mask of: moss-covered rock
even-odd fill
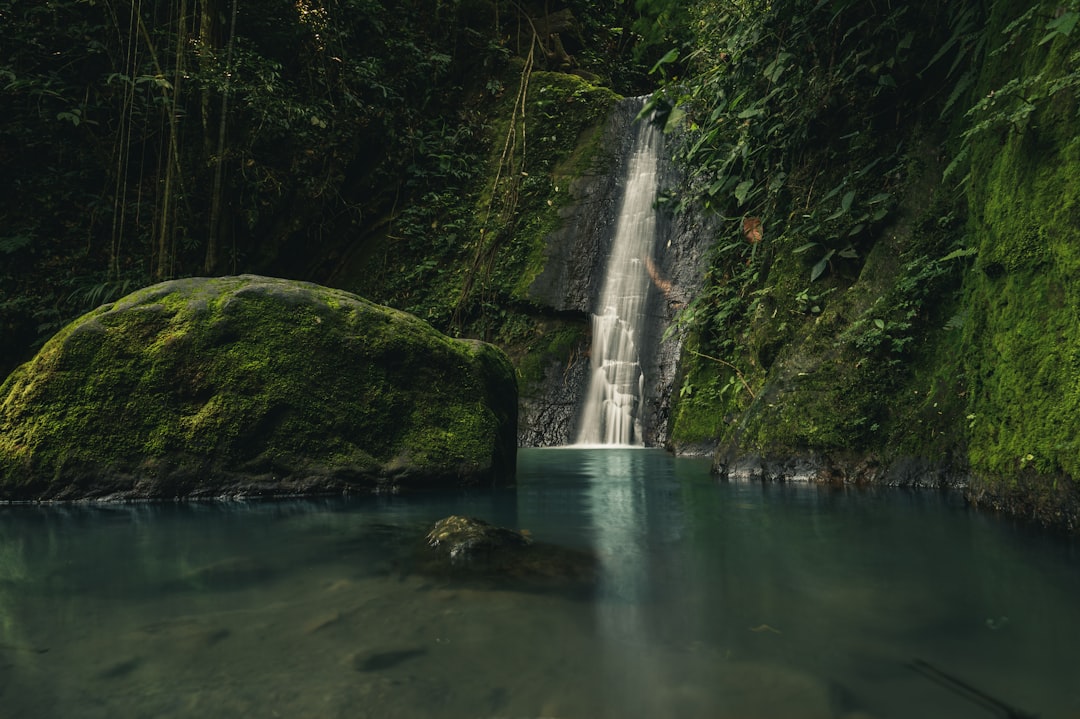
[[[420,573],[440,579],[528,591],[567,593],[574,595],[586,595],[595,590],[598,577],[598,559],[594,554],[580,550],[532,540],[528,533],[495,526],[476,518],[451,516],[438,521],[426,537],[428,547],[415,567]]]
[[[381,307],[348,293],[307,283],[251,276],[177,280],[147,288],[91,312],[63,329],[0,387],[0,498],[9,499],[266,495],[502,482],[512,479],[515,464],[516,382],[513,368],[503,353],[489,344],[449,339],[411,315]]]

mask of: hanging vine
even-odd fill
[[[208,274],[213,274],[215,270],[221,231],[221,215],[226,145],[226,136],[231,83],[233,71],[233,55],[238,7],[238,0],[232,0],[230,27],[226,48],[225,73],[224,86],[222,90],[216,154],[214,161],[214,175],[210,214],[208,226],[208,238],[203,269]]]
[[[138,74],[139,60],[139,44],[131,39],[137,34],[138,17],[141,12],[141,1],[131,4],[126,34],[118,33],[127,38],[123,67],[117,76],[125,78],[121,95],[114,150],[114,187],[112,207],[112,221],[109,252],[109,280],[116,280],[121,272],[119,258],[126,227],[127,181],[131,158],[132,128],[136,85],[133,80]],[[113,19],[119,28],[118,18],[114,14]]]
[[[533,27],[533,40],[521,71],[517,93],[511,111],[510,119],[492,188],[484,208],[474,255],[466,274],[459,297],[452,316],[452,323],[458,330],[462,330],[473,291],[478,281],[486,286],[500,246],[500,233],[496,228],[506,227],[517,206],[522,178],[526,177],[526,113],[529,83],[535,65],[535,49],[539,44],[539,37]],[[497,219],[492,222],[493,213]]]

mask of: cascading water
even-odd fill
[[[659,158],[663,149],[663,138],[656,126],[647,120],[637,120],[635,136],[625,171],[625,187],[617,218],[614,238],[597,307],[592,319],[591,373],[578,428],[576,444],[644,445],[640,412],[644,390],[644,377],[639,346],[644,330],[647,298],[652,284],[648,267],[654,252],[659,222],[654,206],[657,194]]]

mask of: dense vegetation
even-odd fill
[[[720,440],[722,466],[746,456],[810,456],[826,478],[907,482],[929,470],[941,480],[972,474],[971,497],[1065,526],[1077,523],[1077,422],[1080,412],[1075,359],[1080,340],[1074,277],[1080,236],[1078,186],[1080,47],[1079,3],[801,2],[727,3],[697,2],[688,76],[670,82],[656,102],[670,124],[687,128],[680,156],[692,174],[692,192],[681,200],[713,207],[728,220],[715,246],[706,286],[683,315],[690,343],[673,435],[677,443]]]
[[[652,103],[676,143],[687,183],[662,198],[677,212],[712,212],[722,218],[703,289],[680,316],[686,347],[671,436],[676,446],[722,444],[721,465],[745,455],[812,455],[842,480],[905,479],[898,467],[950,477],[973,474],[972,497],[1044,517],[1072,505],[1053,521],[1075,522],[1079,406],[1080,298],[1077,294],[1080,200],[1078,0],[918,0],[582,0],[515,2],[500,0],[269,0],[251,8],[238,0],[52,0],[37,4],[0,0],[0,163],[5,169],[0,204],[0,374],[7,372],[68,319],[127,290],[169,277],[249,271],[324,282],[409,311],[454,334],[567,350],[580,330],[531,306],[524,289],[540,269],[539,246],[559,221],[565,182],[591,161],[591,135],[618,95],[660,89]],[[519,371],[537,364],[518,353]]]
[[[737,427],[748,444],[781,448],[859,449],[878,444],[890,419],[900,419],[881,402],[906,382],[929,329],[947,323],[941,315],[955,293],[966,252],[960,231],[965,209],[955,184],[941,182],[950,141],[948,122],[961,112],[976,38],[970,28],[981,21],[977,9],[932,2],[885,5],[853,2],[797,2],[767,8],[744,6],[744,14],[719,15],[708,12],[712,3],[699,4],[698,39],[690,59],[695,74],[658,99],[672,108],[668,120],[690,123],[681,158],[693,171],[692,201],[712,207],[729,219],[728,229],[714,250],[707,286],[683,316],[693,333],[676,437],[688,442],[705,435],[731,438],[736,428],[729,420],[754,402],[777,362],[800,364],[789,380],[817,400],[785,401],[779,416]]]
[[[357,287],[393,304],[419,310],[433,302],[441,312],[422,312],[445,324],[460,298],[462,278],[421,299],[407,297],[409,290],[434,283],[432,272],[473,261],[478,226],[464,198],[475,198],[487,180],[488,159],[515,110],[522,69],[567,71],[625,92],[639,91],[647,80],[642,67],[667,37],[654,29],[670,2],[506,2],[499,0],[420,0],[398,4],[379,0],[273,0],[251,4],[236,0],[53,0],[31,3],[2,0],[0,4],[0,164],[4,169],[0,199],[0,374],[5,374],[64,323],[82,312],[140,286],[171,277],[251,271]],[[473,313],[472,299],[466,298],[457,314]],[[384,281],[372,284],[373,267]],[[374,261],[387,252],[393,262]]]

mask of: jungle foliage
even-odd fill
[[[461,200],[474,195],[491,149],[499,99],[514,92],[512,63],[531,56],[535,69],[574,72],[623,92],[640,92],[648,81],[645,70],[669,35],[640,33],[677,4],[665,1],[573,0],[557,3],[496,0],[264,0],[51,0],[33,3],[0,0],[0,167],[0,218],[0,375],[8,371],[73,316],[148,283],[173,277],[251,272],[328,282],[342,278],[343,260],[362,253],[366,241],[409,227],[440,231],[446,244],[464,241],[440,230],[462,220]],[[429,239],[412,247],[399,242],[400,262],[410,266],[461,260],[456,254],[440,257]],[[400,305],[409,301],[393,292],[378,299]]]
[[[917,0],[408,0],[48,0],[34,3],[0,0],[0,337],[0,374],[4,374],[71,317],[155,280],[188,275],[255,272],[324,282],[421,315],[445,331],[509,342],[537,329],[521,289],[538,269],[537,245],[557,220],[563,181],[589,161],[589,133],[617,94],[641,94],[660,84],[650,106],[675,140],[687,185],[660,198],[676,210],[705,209],[723,218],[702,289],[681,314],[687,349],[672,436],[679,443],[737,440],[760,448],[957,453],[998,478],[1021,472],[1076,476],[1075,379],[1078,302],[1075,291],[1080,49],[1080,0]]]
[[[896,387],[932,305],[940,304],[942,291],[955,290],[963,251],[953,230],[961,219],[947,191],[914,216],[901,204],[937,160],[945,134],[931,119],[953,115],[956,98],[942,90],[974,51],[971,39],[959,36],[956,6],[937,2],[912,3],[797,0],[787,3],[703,1],[693,4],[695,39],[682,53],[690,72],[684,77],[669,79],[653,103],[669,128],[680,131],[679,159],[689,172],[689,190],[678,203],[704,206],[724,216],[727,230],[714,247],[704,289],[683,313],[682,324],[692,332],[692,354],[682,391],[683,435],[726,434],[722,417],[750,405],[784,348],[811,336],[831,304],[839,308],[848,289],[859,280],[876,245],[903,221],[911,238],[896,248],[903,278],[872,307],[846,307],[837,332],[835,359],[859,376],[854,384],[879,393]],[[880,428],[881,416],[859,405],[846,407],[855,425],[822,432],[818,440],[858,445]],[[797,443],[818,441],[805,435]]]
[[[671,202],[710,208],[725,218],[727,229],[716,243],[704,289],[682,314],[689,350],[673,437],[685,443],[717,438],[751,452],[851,452],[882,467],[898,456],[931,456],[954,471],[976,473],[981,500],[1064,525],[1076,522],[1076,499],[1064,499],[1062,478],[1077,478],[1075,373],[1077,297],[1068,278],[1075,275],[1080,67],[1080,3],[1070,2],[854,2],[850,0],[702,1],[692,4],[694,41],[663,56],[654,69],[666,82],[653,105],[678,138],[691,185]],[[686,63],[686,76],[672,77],[667,68],[675,59]]]

